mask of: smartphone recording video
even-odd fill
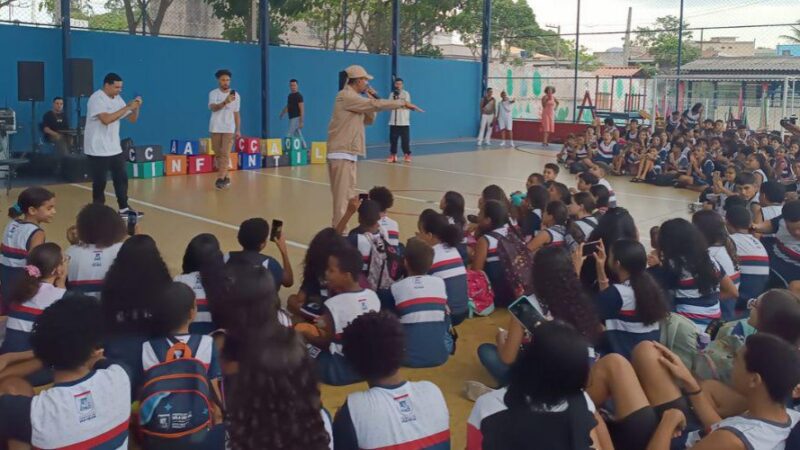
[[[584,244],[583,248],[583,252],[584,256],[593,254],[597,252],[599,245],[601,241],[597,239],[597,241],[588,242]]]
[[[281,238],[282,232],[283,223],[281,220],[273,219],[272,222],[270,236],[270,241],[275,242]]]
[[[509,306],[508,310],[515,318],[527,331],[532,332],[534,328],[540,324],[541,322],[546,320],[538,305],[534,304],[528,297],[524,296],[518,299]]]

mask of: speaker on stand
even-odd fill
[[[44,100],[44,62],[40,61],[17,61],[17,68],[18,94],[18,101],[23,102],[31,102],[31,149],[35,154],[38,150],[36,110],[35,104]]]
[[[83,153],[83,132],[85,125],[85,119],[82,115],[82,98],[91,96],[93,92],[93,60],[85,58],[71,58],[67,60],[68,73],[66,74],[68,78],[68,90],[65,94],[66,97],[71,97],[76,99],[77,124],[77,149],[78,153]]]

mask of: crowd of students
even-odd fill
[[[402,230],[390,217],[394,199],[389,189],[375,186],[366,197],[352,199],[338,227],[319,230],[306,251],[299,286],[282,307],[277,290],[296,284],[284,239],[259,217],[242,222],[237,237],[242,249],[225,252],[213,234],[198,234],[187,243],[180,274],[170,274],[153,239],[128,225],[109,207],[92,203],[81,209],[67,235],[68,249],[48,241],[43,228],[56,214],[56,195],[42,187],[25,188],[10,211],[0,250],[0,290],[5,333],[0,350],[0,440],[11,448],[127,448],[130,442],[141,448],[255,449],[450,448],[450,412],[440,389],[433,382],[405,380],[400,367],[438,367],[457,351],[457,328],[465,321],[522,300],[535,307],[542,319],[531,325],[512,316],[494,343],[483,343],[469,360],[482,365],[497,383],[494,388],[466,380],[465,395],[476,402],[467,425],[467,448],[610,449],[797,449],[793,431],[800,417],[793,398],[800,379],[800,207],[795,186],[769,169],[797,153],[797,141],[771,145],[713,128],[696,133],[685,120],[663,138],[631,123],[619,145],[618,129],[593,130],[568,142],[560,158],[576,174],[574,187],[555,162],[530,175],[524,189],[509,194],[494,184],[482,189],[476,215],[466,215],[465,197],[454,191],[445,193],[438,208],[421,211],[415,230]],[[647,181],[670,173],[678,185],[702,189],[701,204],[690,220],[673,218],[650,230],[651,251],[642,244],[633,216],[619,204],[607,176],[623,169]],[[368,390],[351,393],[332,417],[321,405],[319,383],[347,385],[367,380]],[[262,253],[268,245],[276,245],[281,262]],[[672,148],[683,162],[672,167]],[[353,215],[359,225],[346,230]]]

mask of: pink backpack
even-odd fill
[[[484,271],[467,270],[467,280],[470,317],[479,316],[488,316],[495,310],[494,301],[494,295],[488,278]]]

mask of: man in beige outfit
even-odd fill
[[[345,214],[348,200],[356,196],[357,164],[358,156],[364,157],[366,153],[365,134],[365,125],[372,125],[377,111],[405,108],[421,112],[418,107],[404,100],[381,100],[370,87],[368,81],[374,78],[360,65],[352,65],[345,70],[348,79],[346,84],[336,97],[331,121],[328,128],[327,151],[328,167],[333,203],[333,226],[335,227]]]

